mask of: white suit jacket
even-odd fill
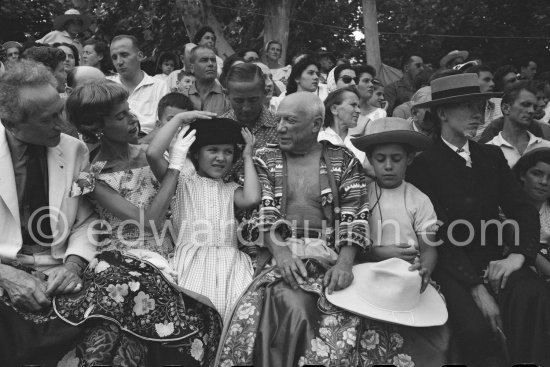
[[[59,145],[47,149],[48,180],[49,192],[50,219],[53,237],[51,252],[54,258],[63,260],[69,255],[77,255],[89,261],[96,255],[96,244],[93,236],[88,233],[92,222],[98,218],[90,203],[81,197],[68,197],[72,184],[77,178],[80,172],[86,168],[88,163],[88,151],[84,143],[65,134],[61,134],[61,139]],[[13,166],[4,126],[0,123],[0,259],[15,260],[18,252],[22,246],[22,239],[18,199]]]

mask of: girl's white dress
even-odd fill
[[[240,186],[235,183],[224,183],[222,179],[214,179],[198,176],[191,163],[187,162],[179,177],[178,186],[172,204],[174,230],[178,237],[175,241],[176,245],[174,260],[174,267],[178,275],[178,285],[209,298],[225,320],[234,304],[252,280],[253,270],[250,257],[237,249],[237,223],[234,213],[234,192]]]

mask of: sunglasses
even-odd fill
[[[344,83],[348,84],[352,82],[353,81],[355,81],[356,85],[358,82],[358,78],[354,77],[356,78],[346,75],[339,77],[339,80],[342,80]]]

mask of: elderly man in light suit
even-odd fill
[[[81,274],[86,265],[95,255],[96,242],[91,224],[97,218],[90,204],[77,197],[71,199],[70,192],[73,182],[88,164],[88,152],[84,143],[60,132],[63,105],[56,90],[56,79],[43,65],[24,60],[8,69],[0,80],[0,188],[0,365],[6,366],[36,363],[47,365],[54,362],[78,334],[78,329],[64,324],[53,316],[50,299],[57,294],[76,292],[82,287]]]

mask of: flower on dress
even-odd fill
[[[90,262],[88,266],[91,270],[95,269],[95,268],[99,262],[99,260],[95,257],[94,257],[91,262]]]
[[[140,287],[140,282],[136,281],[131,281],[127,283],[131,291],[136,292]]]
[[[110,283],[106,290],[109,292],[109,297],[115,301],[115,302],[120,303],[124,302],[124,296],[128,295],[128,285],[126,284],[118,284],[114,285]],[[98,265],[98,268],[101,263],[101,261]]]
[[[403,346],[404,340],[402,336],[396,333],[392,333],[390,336],[390,339],[391,343],[395,344],[396,348],[400,348]]]
[[[136,271],[131,271],[127,274],[129,274],[136,277],[140,277],[142,274]]]
[[[378,345],[380,341],[379,339],[379,335],[376,331],[372,330],[368,330],[363,333],[361,341],[361,345],[362,347],[367,349],[368,350],[373,350]]]
[[[352,345],[350,346],[355,346],[356,342],[356,330],[352,328],[348,328],[347,330],[343,332],[343,338],[347,344]]]
[[[229,359],[225,360],[220,364],[220,367],[232,367],[233,365],[232,361]]]
[[[330,315],[330,316],[325,317],[322,323],[323,325],[328,326],[336,326],[338,325],[338,321],[335,316]]]
[[[150,298],[148,294],[147,294],[142,291],[140,291],[134,298],[135,306],[134,304],[133,310],[135,314],[139,316],[144,315],[155,309],[155,300]],[[173,328],[173,323],[172,326]]]
[[[238,319],[242,320],[247,319],[255,313],[256,307],[252,305],[250,304],[252,303],[246,303],[239,307],[239,308],[237,312]]]
[[[191,356],[195,359],[200,362],[202,359],[204,355],[204,351],[203,344],[199,339],[194,339],[194,340],[191,346]]]
[[[243,328],[238,324],[233,324],[230,329],[229,334],[232,335],[236,335],[242,332]]]
[[[298,362],[298,366],[301,367],[305,365],[308,361],[305,356],[301,356]]]
[[[404,354],[397,354],[399,355],[393,357],[393,359],[392,363],[397,367],[413,367],[416,365],[415,364],[412,360],[411,356]]]
[[[95,271],[96,274],[98,274],[102,272],[110,267],[109,263],[106,263],[108,262],[101,260],[103,261],[99,261],[95,267],[94,271]]]
[[[326,338],[330,337],[331,333],[330,329],[326,328],[327,327],[323,327],[319,329],[319,332],[322,337]]]
[[[170,335],[175,331],[173,322],[169,322],[169,323],[162,324],[164,323],[159,323],[155,324],[155,330],[157,334],[161,337],[165,337]],[[139,292],[142,293],[144,292]],[[134,310],[135,312],[135,307]]]
[[[312,352],[316,354],[321,357],[328,357],[329,355],[329,348],[321,339],[317,338],[313,340],[311,340]]]

